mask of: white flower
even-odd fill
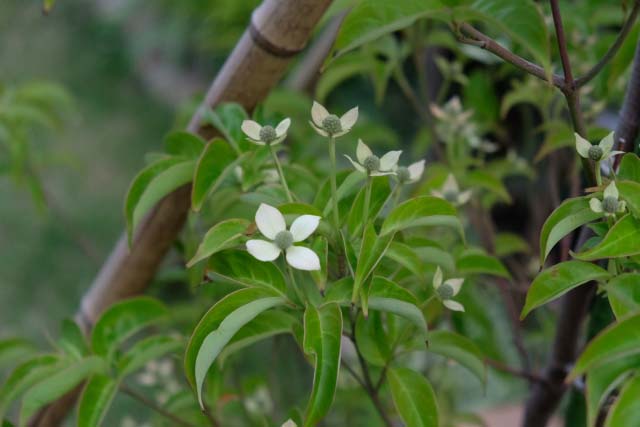
[[[257,122],[250,120],[243,120],[241,127],[242,131],[246,134],[249,140],[254,143],[260,145],[275,145],[281,143],[286,137],[288,129],[291,123],[291,119],[287,118],[279,123],[276,128],[268,125],[262,126]]]
[[[358,107],[352,108],[339,118],[337,115],[331,114],[320,104],[314,100],[311,111],[312,120],[309,122],[315,130],[321,135],[327,137],[339,137],[349,132],[358,119]]]
[[[619,201],[619,193],[614,181],[613,181],[605,188],[602,201],[594,197],[590,199],[590,206],[591,210],[597,213],[604,213],[605,216],[614,216],[619,213],[623,213],[626,209],[626,201]]]
[[[281,427],[297,427],[297,425],[292,419],[288,419],[284,424],[283,423]]]
[[[369,147],[359,139],[358,142],[356,154],[357,162],[355,161],[347,155],[345,156],[353,165],[358,171],[365,173],[371,176],[375,176],[392,175],[396,174],[397,164],[402,151],[391,151],[379,158],[373,154]]]
[[[614,133],[613,131],[600,141],[598,145],[593,145],[587,140],[575,133],[576,145],[576,149],[581,157],[590,159],[594,161],[603,161],[616,155],[624,153],[623,151],[612,151],[614,143]]]
[[[414,163],[407,167],[397,167],[395,171],[397,176],[400,183],[407,184],[416,182],[420,180],[424,172],[425,166],[425,160],[421,160]]]
[[[433,279],[433,286],[436,292],[437,297],[441,300],[444,306],[453,311],[464,311],[463,305],[458,302],[451,299],[458,294],[464,281],[464,278],[455,278],[449,279],[443,282],[443,274],[441,269],[438,266]]]
[[[439,191],[435,190],[430,193],[435,196],[444,199],[452,203],[456,206],[462,205],[468,202],[472,194],[471,190],[467,190],[461,193],[458,184],[453,174],[449,174],[444,184]]]
[[[272,241],[258,240],[249,240],[246,244],[248,252],[260,261],[274,261],[282,251],[286,251],[286,261],[294,268],[302,270],[320,270],[320,262],[316,253],[310,249],[300,246],[294,246],[293,243],[300,242],[306,239],[315,231],[319,224],[320,217],[312,215],[303,215],[295,219],[291,226],[290,231],[286,229],[285,219],[278,209],[263,203],[259,207],[256,213],[255,220],[257,226],[261,233]]]

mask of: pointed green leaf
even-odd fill
[[[636,218],[640,217],[640,183],[632,181],[616,181],[616,185],[619,191],[620,198],[626,201],[629,210]]]
[[[476,344],[468,338],[457,333],[445,330],[432,331],[429,335],[429,344],[428,351],[445,356],[454,360],[459,363],[473,373],[482,383],[486,384],[487,377],[483,354]]]
[[[342,326],[342,314],[338,305],[334,303],[328,303],[318,308],[308,305],[304,315],[304,349],[306,353],[315,356],[315,369],[312,394],[306,412],[304,427],[311,427],[316,425],[328,412],[333,402],[337,381],[340,363]]]
[[[90,356],[59,371],[33,386],[26,392],[22,400],[19,419],[19,427],[23,427],[27,425],[28,420],[35,414],[37,410],[65,394],[89,376],[106,371],[106,366],[105,362],[100,356]]]
[[[636,182],[640,182],[640,158],[636,154],[632,153],[626,153],[623,157],[620,163],[619,168],[618,174],[617,178],[621,180],[627,180]]]
[[[263,262],[258,260],[245,251],[235,250],[229,250],[218,253],[209,260],[207,275],[212,281],[221,281],[247,287],[258,287],[277,292],[283,295],[286,293],[286,284],[282,273],[274,263]]]
[[[371,283],[368,298],[369,308],[395,314],[405,318],[412,322],[421,334],[426,342],[428,331],[427,324],[422,312],[418,306],[416,297],[410,292],[389,279],[379,276],[375,276]]]
[[[592,248],[580,253],[574,255],[574,257],[581,260],[590,261],[601,259],[631,256],[640,254],[640,221],[628,213],[627,215],[617,221],[605,236],[602,241]]]
[[[467,250],[460,255],[456,262],[456,271],[461,274],[465,275],[482,274],[497,276],[509,279],[511,275],[501,261],[495,257],[478,250]]]
[[[404,230],[409,228],[421,226],[446,226],[454,228],[463,236],[462,226],[457,216],[456,209],[447,201],[436,197],[428,196],[423,196],[411,199],[401,204],[394,209],[385,220],[382,226],[380,233],[382,236]]]
[[[367,189],[366,184],[359,192],[354,200],[347,219],[347,227],[350,235],[358,235],[362,233],[363,224],[368,223],[371,218],[376,218],[382,209],[390,194],[391,190],[388,177],[385,176],[381,177],[374,177],[371,181],[371,195],[369,209],[367,215],[363,213]]]
[[[169,353],[174,353],[182,349],[184,344],[181,340],[171,336],[159,335],[154,335],[141,340],[132,345],[118,361],[117,366],[118,376],[124,377],[144,367],[148,362],[161,357]]]
[[[227,141],[219,138],[215,138],[208,143],[199,158],[195,170],[194,179],[191,196],[192,206],[195,211],[199,211],[207,197],[216,190],[226,177],[231,173],[238,164],[240,160],[244,159],[244,156],[238,157]]]
[[[98,374],[91,377],[84,388],[82,392],[78,406],[77,427],[100,427],[105,416],[118,389],[118,382],[114,379],[106,375]]]
[[[213,306],[203,317],[194,330],[187,348],[184,361],[187,378],[195,388],[201,406],[203,405],[202,394],[202,389],[207,372],[227,343],[231,340],[238,330],[252,320],[259,314],[268,309],[285,303],[284,298],[275,295],[271,292],[260,289],[242,289],[228,295]]]
[[[205,146],[205,141],[197,135],[184,131],[175,131],[168,134],[164,139],[164,147],[166,152],[171,155],[178,156],[183,156],[187,158],[197,159],[200,155]]]
[[[112,354],[117,350],[117,346],[141,329],[164,320],[167,316],[168,312],[165,306],[157,300],[149,297],[138,297],[122,301],[115,304],[106,310],[100,317],[96,323],[92,332],[91,339],[92,348],[96,354],[104,356]]]
[[[393,234],[389,234],[385,236],[378,236],[372,223],[368,223],[362,242],[355,272],[354,285],[352,297],[352,303],[356,302],[363,284],[371,275],[383,257],[393,238]],[[367,312],[366,298],[363,301],[363,311]]]
[[[607,283],[606,288],[611,307],[617,319],[622,318],[634,312],[640,312],[640,286],[637,285],[640,283],[640,273],[629,273],[615,276]]]
[[[589,206],[589,201],[590,197],[579,197],[566,200],[547,218],[542,228],[540,236],[540,243],[541,265],[543,265],[548,255],[556,244],[564,237],[579,227],[601,217],[601,215],[592,211]]]
[[[438,410],[436,396],[429,382],[419,373],[407,368],[390,368],[387,373],[394,404],[399,414],[406,426],[417,427],[438,427]]]
[[[58,344],[65,353],[77,359],[81,359],[89,353],[89,347],[85,336],[76,322],[70,319],[64,319],[63,321],[60,340],[59,338]]]
[[[606,363],[628,356],[640,354],[640,324],[640,313],[626,318],[608,327],[595,337],[588,345],[575,364],[569,376],[568,381],[573,379],[589,370],[599,367]]]
[[[608,272],[595,264],[581,261],[567,261],[556,265],[539,273],[531,285],[527,293],[526,301],[520,317],[522,319],[534,309],[544,304],[557,298],[580,285],[595,280],[604,280],[610,276]]]
[[[634,426],[640,425],[640,401],[637,396],[640,396],[640,376],[635,376],[627,382],[620,392],[620,394],[610,411],[605,422],[605,427]]]
[[[243,219],[230,219],[219,223],[210,228],[205,235],[193,258],[188,262],[187,267],[190,267],[196,263],[211,256],[215,253],[233,246],[241,241],[247,231],[250,222]]]
[[[0,340],[0,368],[14,363],[34,353],[35,349],[33,345],[25,339],[19,338],[8,338],[6,339]]]

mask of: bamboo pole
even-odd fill
[[[201,123],[202,111],[224,102],[237,102],[250,112],[264,98],[283,76],[292,58],[304,48],[318,22],[330,4],[332,0],[266,0],[253,13],[250,24],[211,85],[202,106],[192,119],[188,127],[189,131],[208,139],[216,134],[212,127]],[[83,299],[76,319],[87,333],[103,311],[117,301],[143,293],[184,224],[190,207],[190,186],[186,185],[164,198],[148,216],[136,232],[131,249],[128,248],[126,234],[123,233]],[[76,389],[42,411],[29,424],[34,427],[58,427],[75,402],[80,388]]]

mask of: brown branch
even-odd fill
[[[548,77],[551,77],[551,83],[555,86],[562,90],[565,86],[565,81],[562,76],[555,74],[548,75],[544,68],[537,64],[523,58],[507,49],[488,36],[467,23],[462,23],[458,28],[462,34],[458,38],[463,43],[474,45],[490,52],[507,62],[528,73],[540,79],[549,82]]]
[[[487,358],[486,357],[485,361],[488,365],[498,370],[526,380],[532,383],[539,383],[545,385],[549,382],[547,380],[545,377],[523,370],[516,368],[511,367],[499,361]]]
[[[265,0],[253,14],[250,25],[221,69],[208,92],[202,107],[191,120],[188,130],[208,139],[216,134],[212,127],[201,123],[204,110],[225,102],[237,102],[249,111],[263,99],[284,74],[293,56],[304,48],[315,26],[332,0]],[[185,222],[190,206],[190,186],[186,185],[164,198],[147,217],[136,233],[131,248],[128,247],[126,235],[122,235],[82,302],[76,319],[88,332],[101,313],[112,304],[118,301],[144,292]],[[42,411],[29,425],[41,427],[59,426],[76,399],[68,399],[55,403]]]
[[[623,25],[615,41],[600,61],[595,65],[583,76],[576,79],[575,84],[577,88],[583,86],[598,75],[603,68],[607,65],[618,52],[629,34],[640,12],[640,0],[636,0],[630,13]]]

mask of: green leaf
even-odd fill
[[[35,349],[31,343],[21,338],[8,338],[6,339],[0,340],[0,367],[6,366],[14,363],[35,352]]]
[[[244,156],[237,157],[235,153],[226,140],[215,138],[206,145],[196,164],[191,195],[192,208],[196,211],[200,210],[206,198],[218,188],[227,176],[231,173],[241,160],[245,158]]]
[[[235,151],[239,153],[239,147],[247,147],[248,143],[241,129],[241,123],[249,117],[242,106],[236,103],[224,103],[215,107],[215,110],[208,110],[203,113],[203,118],[215,127],[234,148]]]
[[[36,356],[17,366],[8,377],[0,389],[0,420],[4,418],[7,409],[11,403],[32,386],[59,371],[62,365],[60,359],[57,355],[44,355],[40,356]]]
[[[233,337],[226,346],[219,356],[220,363],[224,363],[225,359],[232,354],[249,346],[259,341],[276,335],[288,333],[293,333],[293,327],[300,322],[293,316],[287,313],[280,311],[267,311],[262,313],[241,328]]]
[[[502,181],[487,171],[479,170],[476,170],[469,172],[465,178],[465,182],[470,186],[487,190],[488,191],[498,197],[502,202],[511,203],[512,199]]]
[[[178,156],[182,156],[195,159],[199,157],[205,146],[205,141],[197,135],[184,131],[175,131],[168,134],[164,139],[164,147],[166,152],[171,155]]]
[[[425,342],[427,340],[428,328],[422,312],[418,306],[416,297],[410,292],[390,280],[380,276],[375,276],[372,281],[368,297],[369,308],[395,314],[405,318],[414,324],[414,325],[422,335]]]
[[[242,219],[230,219],[219,223],[210,228],[205,235],[194,256],[188,263],[186,267],[190,267],[198,262],[209,257],[219,251],[230,248],[240,242],[244,236],[250,223],[249,221]]]
[[[106,371],[105,360],[98,356],[90,356],[59,371],[33,386],[24,395],[20,412],[20,419],[19,426],[22,427],[26,426],[29,419],[35,414],[37,410],[65,394],[89,376]]]
[[[605,427],[632,426],[640,425],[640,402],[638,398],[640,395],[640,376],[636,376],[629,380],[622,389],[616,401],[610,411],[605,422]]]
[[[634,372],[634,369],[640,366],[640,356],[635,356],[627,357],[617,360],[611,361],[589,372],[586,378],[586,397],[588,426],[594,426],[597,419],[600,407],[605,404],[607,398],[614,390],[618,386]]]
[[[455,18],[458,22],[462,20],[479,20],[502,33],[506,33],[515,41],[531,53],[536,61],[551,73],[551,53],[547,28],[542,14],[535,2],[531,0],[522,0],[515,2],[508,0],[476,0],[467,7],[463,7],[455,11]]]
[[[286,292],[286,284],[282,273],[274,263],[262,262],[256,259],[245,251],[235,250],[229,250],[218,253],[209,260],[207,276],[212,280],[225,282],[247,287],[258,287],[277,292],[284,296]]]
[[[202,405],[202,387],[208,370],[224,347],[228,343],[238,330],[262,312],[268,309],[285,303],[284,299],[271,292],[263,289],[250,288],[237,291],[230,294],[215,304],[203,317],[194,330],[186,350],[184,363],[187,378],[196,390],[201,407]]]
[[[164,197],[176,189],[192,180],[196,161],[171,158],[159,160],[143,170],[135,177],[128,191],[125,204],[125,213],[130,244],[133,233],[146,214]]]
[[[636,182],[640,182],[640,158],[636,154],[632,153],[626,153],[623,157],[620,163],[619,168],[617,179],[621,180],[628,180]]]
[[[610,276],[608,272],[595,264],[581,261],[567,261],[554,265],[554,266],[539,273],[531,285],[527,293],[526,301],[520,317],[522,319],[534,309],[544,304],[557,298],[580,285],[595,280],[602,280],[606,279]]]
[[[393,260],[404,267],[417,277],[423,276],[424,272],[424,264],[414,249],[410,246],[406,244],[394,241],[389,246],[385,256]]]
[[[386,332],[380,313],[372,310],[366,318],[360,313],[357,318],[356,323],[355,335],[359,350],[365,360],[372,365],[380,367],[384,367],[391,357],[392,353],[390,340]]]
[[[625,200],[630,211],[636,218],[640,217],[640,183],[632,181],[618,181],[617,179],[616,183],[620,196],[624,200]]]
[[[337,381],[340,363],[341,345],[341,339],[343,324],[341,311],[337,303],[328,303],[318,308],[308,305],[304,315],[304,338],[303,343],[305,353],[315,356],[315,368],[312,392],[306,413],[304,427],[315,426],[328,412],[333,402]]]
[[[147,166],[135,176],[130,185],[126,195],[124,211],[127,224],[127,228],[129,240],[131,240],[133,217],[135,209],[144,192],[152,180],[161,173],[174,166],[184,161],[184,159],[177,157],[170,157],[166,158],[162,158]]]
[[[588,345],[575,364],[567,380],[570,381],[589,370],[603,366],[606,363],[628,356],[640,354],[640,336],[638,332],[640,329],[640,314],[626,318],[608,327],[595,337]]]
[[[566,200],[547,218],[542,228],[540,236],[540,243],[541,265],[543,265],[548,255],[555,245],[564,237],[579,227],[601,217],[601,215],[592,211],[589,206],[589,201],[590,197],[579,197]]]
[[[84,388],[78,406],[77,427],[99,427],[104,419],[118,388],[118,382],[106,375],[99,374],[91,377]]]
[[[417,427],[438,427],[438,410],[436,396],[429,382],[419,373],[407,368],[398,367],[389,369],[387,374],[394,404],[399,414],[406,426]]]
[[[335,43],[335,58],[364,44],[375,40],[386,34],[411,26],[416,20],[429,17],[436,17],[445,18],[447,11],[443,10],[440,0],[405,0],[393,3],[385,0],[362,0],[354,6],[344,21]]]
[[[509,279],[511,275],[501,261],[497,259],[497,258],[477,250],[467,250],[461,254],[456,263],[456,271],[462,275],[483,274],[491,275]]]
[[[423,196],[411,199],[401,204],[394,209],[385,220],[382,226],[380,234],[382,236],[404,230],[409,228],[421,226],[439,226],[439,225],[451,227],[458,231],[463,237],[462,225],[457,217],[456,209],[448,202],[440,198],[429,196]]]
[[[516,234],[507,232],[496,233],[495,240],[495,252],[498,257],[505,257],[511,255],[520,253],[527,254],[531,251],[529,245],[523,238]]]
[[[617,221],[614,225],[600,242],[595,246],[583,252],[574,255],[574,257],[581,260],[590,261],[607,258],[612,258],[630,256],[640,254],[640,221],[629,214]]]
[[[371,194],[369,210],[367,214],[364,213],[365,195],[367,188],[366,184],[357,195],[349,212],[347,220],[347,227],[350,235],[357,235],[362,233],[363,224],[368,223],[371,218],[376,218],[382,209],[390,194],[391,190],[388,177],[384,176],[380,177],[373,177],[371,184]]]
[[[473,341],[466,337],[457,333],[445,330],[434,331],[429,334],[429,345],[428,350],[434,353],[442,355],[452,359],[459,363],[470,371],[484,384],[486,384],[487,376],[483,353]]]
[[[606,288],[611,307],[617,319],[622,318],[629,314],[636,312],[640,312],[640,286],[637,285],[640,283],[640,273],[627,273],[615,277],[607,283]]]
[[[378,236],[375,231],[373,224],[369,223],[366,229],[362,241],[354,278],[354,285],[352,297],[352,303],[356,302],[363,284],[371,275],[383,257],[393,238],[393,234],[389,234],[385,236]],[[367,314],[367,307],[366,298],[363,298],[363,311]]]
[[[100,317],[96,323],[91,336],[91,341],[92,347],[95,353],[102,356],[106,356],[112,354],[117,350],[117,346],[134,334],[144,328],[165,319],[168,314],[166,307],[158,300],[148,297],[138,297],[122,301],[115,304],[106,310]]]
[[[58,344],[64,352],[77,359],[81,359],[89,353],[88,345],[84,334],[80,329],[77,323],[70,319],[64,319],[62,325],[61,336],[58,342]]]
[[[183,346],[183,341],[172,336],[158,335],[154,335],[141,340],[132,345],[118,361],[117,366],[118,376],[124,377],[138,370],[146,365],[150,361],[161,357],[169,353],[174,353],[180,350]]]

